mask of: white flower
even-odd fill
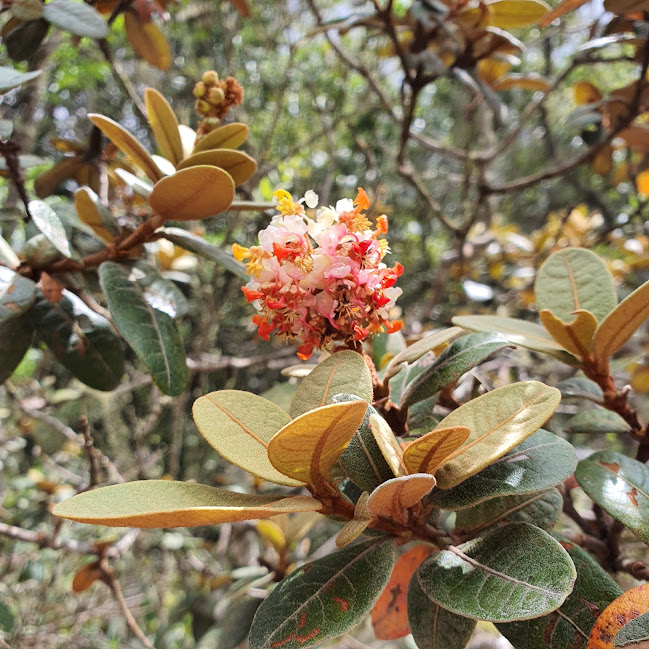
[[[308,208],[315,208],[318,204],[319,200],[319,196],[312,190],[308,190],[304,196],[304,202]]]

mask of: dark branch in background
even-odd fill
[[[18,155],[20,151],[20,146],[13,138],[6,141],[0,141],[0,155],[4,157],[11,180],[23,203],[28,218],[31,218],[29,207],[29,199],[24,184],[24,178]]]

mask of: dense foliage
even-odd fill
[[[566,1],[551,8],[541,0],[450,1],[409,0],[182,3],[92,0],[6,0],[2,5],[0,88],[0,196],[0,506],[0,646],[234,648],[247,641],[252,649],[375,645],[376,639],[423,649],[512,646],[517,649],[645,647],[649,637],[649,425],[647,352],[649,143],[649,5],[642,0]]]

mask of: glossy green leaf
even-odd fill
[[[581,398],[590,400],[596,403],[601,403],[603,399],[603,394],[601,388],[593,381],[584,377],[573,377],[560,382],[556,386],[561,392],[563,398]]]
[[[144,296],[147,302],[151,307],[168,315],[172,318],[184,316],[189,312],[189,302],[181,290],[174,282],[161,276],[155,268],[144,263],[139,263],[132,269],[132,275],[144,292]]]
[[[619,414],[603,408],[592,408],[582,411],[572,417],[565,423],[563,428],[566,433],[577,433],[600,434],[612,433],[618,435],[627,433],[631,430],[629,426]]]
[[[623,524],[646,543],[649,543],[649,467],[635,460],[613,451],[599,451],[579,463],[575,472],[575,479],[588,496],[608,513]]]
[[[302,482],[291,479],[275,469],[268,458],[268,443],[272,436],[291,421],[289,415],[277,405],[259,396],[246,392],[234,390],[223,390],[208,394],[195,401],[193,408],[193,414],[196,425],[203,436],[218,453],[234,464],[259,477],[276,483],[291,486],[300,486]]]
[[[52,511],[54,515],[79,522],[106,525],[117,527],[167,528],[209,525],[255,519],[293,512],[306,511],[319,511],[321,504],[309,496],[251,495],[195,483],[178,482],[169,480],[145,480],[119,484],[84,492],[57,504]]]
[[[444,509],[458,510],[481,503],[495,497],[538,492],[561,483],[571,476],[577,464],[577,457],[574,449],[568,442],[545,430],[539,430],[507,454],[477,474],[452,489],[437,491],[433,499],[435,506]]]
[[[381,538],[349,546],[314,562],[304,565],[282,581],[272,592],[259,608],[252,624],[249,639],[250,649],[306,649],[320,644],[347,631],[361,621],[370,610],[390,577],[394,563],[394,544]]]
[[[548,531],[552,530],[562,512],[563,504],[563,499],[556,487],[545,491],[522,495],[504,496],[488,500],[478,505],[460,510],[457,515],[456,522],[456,528],[473,535],[495,525],[518,522],[524,522],[529,523]]]
[[[110,391],[118,385],[124,372],[124,358],[121,343],[107,319],[92,310],[79,298],[65,289],[61,299],[56,303],[50,303],[42,294],[37,297],[34,304],[28,313],[40,339],[42,339],[55,356],[74,376],[87,385],[97,390]]]
[[[467,441],[447,458],[435,473],[440,488],[449,489],[470,477],[505,454],[539,429],[552,414],[560,401],[560,391],[536,381],[528,381],[513,384],[494,390],[464,404],[452,412],[439,423],[438,428],[466,426],[472,431]]]
[[[548,309],[561,320],[569,324],[574,318],[573,312],[580,309],[590,311],[600,323],[617,304],[617,298],[612,277],[603,260],[591,251],[581,248],[567,248],[551,254],[538,271],[535,283],[535,293],[538,312]]]
[[[540,529],[526,523],[516,523],[497,528],[462,545],[432,554],[421,566],[415,576],[426,595],[440,606],[460,615],[486,621],[502,622],[534,618],[554,610],[560,606],[571,591],[576,577],[575,568],[568,554],[555,539]]]
[[[63,224],[52,208],[45,202],[38,200],[34,200],[29,203],[29,210],[34,223],[38,229],[58,251],[66,257],[73,257]]]
[[[0,322],[18,317],[27,311],[34,301],[36,296],[36,283],[3,266],[0,266]]]
[[[0,93],[4,93],[36,78],[41,74],[42,70],[37,70],[25,73],[22,73],[9,67],[0,67]]]
[[[107,24],[96,10],[88,4],[74,0],[50,0],[43,8],[43,18],[56,26],[77,36],[88,37],[95,39],[104,38],[108,35],[109,29]]]
[[[0,384],[10,377],[20,362],[31,345],[34,335],[34,330],[28,313],[25,314],[9,320],[0,321]]]
[[[436,393],[444,387],[458,380],[462,375],[488,358],[496,352],[508,346],[508,341],[499,333],[479,332],[463,336],[455,341],[429,366],[414,380],[408,384],[401,397],[401,407],[407,407]]]
[[[290,409],[291,417],[295,418],[307,412],[333,402],[333,397],[338,394],[354,394],[371,404],[373,397],[372,381],[368,366],[361,355],[353,351],[346,350],[333,354],[315,368],[302,382],[297,390]]]
[[[113,262],[104,262],[99,269],[100,282],[106,297],[109,310],[118,329],[147,367],[158,387],[166,394],[174,396],[180,394],[184,389],[188,380],[188,373],[183,345],[174,320],[166,314],[151,307],[145,299],[143,292],[131,278],[128,269]]]
[[[472,636],[476,624],[475,620],[458,615],[443,608],[429,597],[422,588],[415,574],[409,585],[407,604],[410,631],[419,649],[464,649]]]
[[[499,332],[512,344],[536,351],[548,354],[569,364],[578,365],[579,361],[560,346],[541,325],[513,318],[488,315],[470,315],[466,316],[457,316],[452,319],[453,323],[470,331]]]
[[[426,354],[448,341],[458,336],[461,332],[460,327],[451,327],[446,329],[430,334],[401,351],[391,360],[386,368],[384,375],[384,380],[387,380],[399,372],[403,363],[407,363],[411,364]]]
[[[518,649],[586,649],[590,631],[600,613],[615,599],[621,594],[620,588],[592,557],[578,546],[558,535],[553,534],[570,556],[576,568],[577,576],[573,591],[559,609],[547,615],[530,620],[496,625],[499,631]]]
[[[616,635],[614,639],[614,647],[625,647],[628,649],[646,649],[649,643],[649,613],[645,613],[627,623]]]
[[[395,477],[384,457],[370,428],[369,421],[371,415],[379,416],[377,412],[370,404],[362,421],[348,445],[339,458],[339,462],[349,479],[363,491],[371,492],[380,484]],[[335,403],[359,400],[358,395],[348,394],[338,394],[331,399]]]

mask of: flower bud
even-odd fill
[[[207,98],[210,103],[218,105],[222,103],[225,99],[225,95],[222,89],[218,87],[210,87]]]
[[[218,76],[216,72],[212,70],[205,72],[202,77],[203,83],[209,86],[212,86],[219,82]]]
[[[207,89],[204,83],[202,82],[197,82],[194,87],[193,92],[194,97],[195,97],[199,99],[205,96]]]

